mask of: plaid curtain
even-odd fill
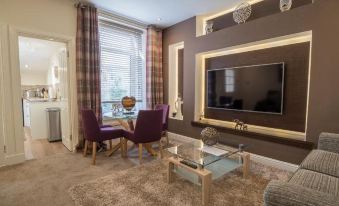
[[[146,57],[146,85],[147,107],[152,110],[156,104],[163,104],[163,97],[164,93],[163,88],[163,79],[162,56],[162,31],[157,29],[153,27],[149,27],[147,30],[147,34]]]
[[[84,142],[83,133],[81,113],[81,109],[86,108],[92,109],[95,113],[100,123],[102,118],[101,111],[100,79],[100,54],[99,45],[98,22],[97,9],[89,5],[78,4],[77,9],[77,22],[76,45],[76,73],[77,83],[78,105],[79,113],[78,111],[79,127],[79,131],[78,148],[82,147]]]

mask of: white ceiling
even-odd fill
[[[39,39],[24,37],[19,37],[19,48],[20,70],[23,71],[31,71],[33,72],[37,71],[42,72],[46,72],[51,66],[50,58],[51,60],[52,55],[61,50],[66,48],[65,43],[56,42],[51,40],[47,40]]]
[[[87,0],[97,6],[97,7],[112,11],[117,14],[134,19],[146,24],[153,24],[162,27],[166,27],[170,26],[194,16],[204,14],[221,11],[232,7],[245,0]],[[161,21],[158,21],[158,18],[161,18]]]

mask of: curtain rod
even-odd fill
[[[136,25],[139,28],[145,29],[150,28],[152,28],[156,30],[157,31],[162,31],[163,29],[164,28],[160,28],[154,25],[147,25],[144,23],[134,19],[129,18],[119,14],[113,12],[102,8],[98,8],[93,4],[89,2],[85,2],[80,0],[77,0],[75,4],[74,2],[74,7],[77,8],[81,8],[92,7],[97,8],[99,14],[103,15],[104,16],[118,20],[118,22],[126,22],[130,24]]]
[[[158,32],[163,30],[163,29],[158,27],[154,25],[148,25],[147,28],[151,28],[155,30],[155,31],[159,31]]]
[[[74,3],[74,7],[77,8],[81,8],[92,7],[96,8],[94,4],[87,2],[80,1],[76,1],[76,3]]]

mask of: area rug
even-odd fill
[[[145,205],[153,206],[160,205],[164,206],[193,205],[201,205],[201,188],[177,176],[173,184],[166,184],[166,161],[157,160],[153,162],[115,173],[98,179],[73,186],[69,189],[69,193],[76,205],[81,206],[132,205]],[[251,174],[249,178],[243,180],[241,170],[236,170],[214,181],[211,190],[211,194],[210,205],[221,206],[229,205],[232,206],[258,206],[263,204],[263,193],[266,186],[270,180],[286,180],[291,173],[251,162]]]

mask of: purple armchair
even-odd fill
[[[167,146],[169,143],[169,139],[167,133],[168,126],[168,122],[170,106],[166,104],[158,104],[155,106],[155,110],[162,110],[163,112],[163,136],[164,134],[166,138]]]
[[[93,111],[89,109],[82,109],[82,120],[84,133],[85,141],[85,146],[83,155],[86,156],[88,147],[88,142],[92,142],[93,144],[93,148],[92,157],[93,159],[92,164],[95,165],[96,159],[96,153],[97,143],[118,138],[120,138],[120,145],[121,145],[123,134],[124,136],[124,132],[122,129],[118,129],[105,125],[100,127]],[[112,143],[110,140],[110,147],[112,147]],[[121,153],[123,157],[123,152],[121,148]]]
[[[125,131],[124,133],[125,141],[129,140],[134,143],[139,145],[139,160],[141,165],[142,159],[143,146],[152,154],[153,154],[152,143],[159,143],[160,154],[162,158],[162,146],[160,142],[162,136],[163,126],[163,112],[160,110],[140,110],[138,116],[136,123],[135,131]],[[124,151],[127,152],[127,143],[122,144],[125,146]]]

